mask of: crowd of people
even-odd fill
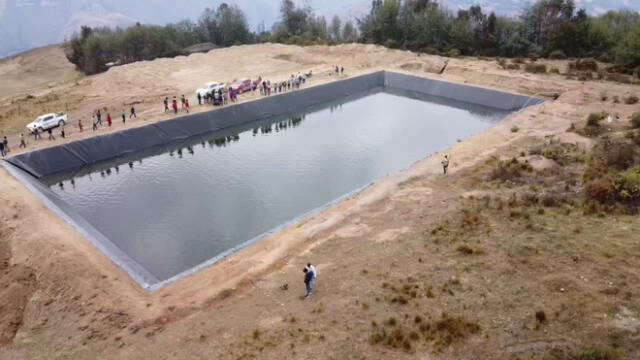
[[[313,71],[303,74],[291,75],[287,80],[279,81],[263,80],[261,76],[256,80],[251,82],[251,93],[255,95],[258,91],[262,96],[268,96],[293,90],[300,89],[313,75]],[[105,108],[97,109],[91,113],[91,131],[97,131],[104,126],[109,127],[113,126],[114,120],[118,115],[124,125],[130,119],[138,118],[135,106],[132,104],[128,112],[123,109],[115,116]],[[197,93],[197,100],[199,105],[223,106],[228,104],[237,102],[241,90],[231,87],[220,87],[203,95]],[[190,113],[191,105],[188,98],[183,95],[179,99],[175,96],[170,100],[169,96],[163,99],[165,113],[172,113],[177,116],[180,112]],[[34,129],[32,133],[34,141],[42,140],[42,133],[46,132],[48,140],[56,140],[55,128],[43,129]],[[8,141],[5,136],[0,145],[0,156],[5,157],[9,151]],[[26,134],[22,133],[18,136],[20,143],[19,148],[27,148]],[[78,119],[77,126],[78,132],[82,132],[86,129],[82,119]],[[335,66],[330,73],[344,74],[344,67]],[[58,129],[60,138],[66,138],[64,123]]]

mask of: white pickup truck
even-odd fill
[[[61,113],[52,113],[40,116],[26,126],[29,131],[33,133],[37,129],[41,132],[49,129],[65,125],[67,122],[67,114]]]
[[[203,87],[196,90],[196,95],[199,95],[198,94],[203,98],[208,94],[215,90],[223,89],[225,88],[225,84],[224,83],[214,82],[206,82]]]

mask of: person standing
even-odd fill
[[[52,131],[52,128],[50,128],[46,131],[48,131],[48,139],[51,140],[55,140],[55,138]]]
[[[133,117],[137,118],[136,111],[134,105],[132,105],[130,111],[129,119],[131,119],[131,117]]]
[[[60,127],[60,132],[61,130],[60,134],[61,138],[65,138],[65,134],[64,125],[63,125],[61,126]]]
[[[202,97],[200,93],[198,91],[197,96],[197,97],[199,105],[202,105]]]
[[[185,100],[186,100],[184,95],[182,95],[181,100],[181,109],[184,109],[185,105]]]
[[[83,126],[81,118],[80,120],[79,118],[78,123],[79,132],[82,132],[83,130]]]
[[[109,127],[111,127],[112,123],[112,118],[110,114],[111,113],[107,113],[107,122]]]
[[[177,114],[178,112],[178,106],[176,98],[174,97],[172,104],[173,110],[174,110],[174,114]]]
[[[307,269],[313,273],[313,276],[314,282],[317,278],[317,271],[315,267],[311,263],[307,263]]]
[[[447,174],[447,172],[449,164],[449,159],[448,155],[445,155],[445,156],[441,163],[443,167],[443,170],[444,174]]]
[[[125,109],[122,109],[121,115],[122,123],[125,124],[126,122],[126,114]]]
[[[306,266],[303,270],[304,276],[304,281],[306,288],[306,293],[305,298],[307,298],[312,294],[314,287],[314,281],[313,272],[309,270]]]
[[[1,154],[2,158],[4,158],[6,154],[4,146],[4,143],[2,142],[0,142],[0,156]]]
[[[99,109],[98,109],[96,113],[96,117],[97,121],[96,120],[96,125],[100,125],[100,126],[102,125],[101,120],[101,113]]]
[[[3,139],[2,143],[3,143],[5,150],[6,153],[10,152],[9,144],[8,140],[6,136],[4,136]]]
[[[21,133],[20,136],[20,143],[19,148],[26,148],[27,144],[26,145],[25,139],[23,133]]]
[[[168,103],[169,103],[168,97],[165,97],[164,102],[164,111],[165,113],[169,111],[169,107]]]
[[[36,141],[40,139],[41,139],[41,135],[38,128],[35,128],[33,133],[34,135],[34,141]]]
[[[189,106],[190,108],[189,100],[187,99],[185,99],[185,108],[188,115],[189,111]]]

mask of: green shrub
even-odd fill
[[[603,349],[596,347],[590,347],[571,357],[571,359],[580,360],[622,360],[622,357],[619,352],[607,349]]]
[[[527,61],[523,58],[514,58],[513,60],[512,58],[512,63],[517,64],[525,64],[526,62]]]
[[[551,59],[566,59],[567,57],[565,53],[561,50],[555,50],[551,52],[548,57]]]
[[[619,179],[617,180],[616,185],[617,194],[620,200],[627,201],[637,200],[640,199],[640,166],[637,166],[622,173]]]
[[[584,71],[597,72],[598,70],[598,64],[596,60],[594,59],[579,59],[577,60],[569,63],[569,69],[575,71]]]
[[[549,72],[553,74],[560,74],[560,70],[558,68],[554,67],[550,69]]]
[[[625,103],[629,105],[637,104],[640,100],[637,96],[633,95],[626,98],[625,99]]]
[[[383,45],[388,48],[393,49],[401,48],[400,47],[400,43],[397,41],[393,39],[389,39],[385,41]]]
[[[615,199],[616,189],[616,185],[614,181],[609,177],[602,177],[593,180],[585,184],[585,197],[589,200],[597,202],[602,204],[609,203]]]
[[[432,47],[428,47],[422,50],[422,52],[426,54],[433,55],[439,55],[442,53],[437,49]]]
[[[610,140],[603,143],[599,156],[603,164],[609,167],[619,170],[626,170],[634,163],[635,157],[636,149],[633,145],[622,140]]]
[[[492,169],[489,175],[489,180],[496,180],[502,182],[507,182],[516,183],[520,182],[525,172],[530,172],[534,170],[528,162],[519,162],[516,158],[512,158],[514,159],[503,161],[499,161],[495,168]]]
[[[524,69],[527,72],[537,74],[546,73],[547,71],[547,66],[543,64],[525,64]]]
[[[506,59],[500,58],[502,59],[497,59],[498,64],[501,68],[506,69],[508,65],[507,66],[507,62]]]
[[[453,48],[448,51],[447,51],[446,55],[449,57],[451,57],[456,58],[461,56],[462,55],[460,50],[455,48]]]
[[[640,128],[640,112],[637,112],[633,114],[631,118],[631,122],[632,128],[636,129]]]
[[[613,73],[608,73],[605,78],[606,80],[616,82],[627,84],[631,84],[635,82],[632,76],[623,74]]]
[[[519,64],[512,63],[514,64],[508,64],[506,65],[506,69],[511,70],[519,70],[521,68]]]
[[[592,113],[588,116],[587,121],[587,126],[591,126],[598,127],[600,126],[600,121],[604,120],[608,115],[605,111],[600,113]]]
[[[519,130],[520,129],[516,126],[514,126],[509,130],[513,133],[517,133]]]

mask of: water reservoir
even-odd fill
[[[506,116],[504,111],[442,99],[408,97],[399,92],[391,93],[377,91],[332,102],[306,112],[273,118],[244,128],[227,129],[222,133],[212,133],[208,139],[183,143],[163,153],[139,159],[132,159],[120,165],[98,166],[83,174],[56,175],[54,179],[42,179],[52,190],[127,254],[160,280],[166,280],[261,235],[278,226],[335,200],[389,174],[397,172],[432,153],[445,149],[461,139],[479,132]]]
[[[429,155],[446,149],[459,140],[480,132],[525,106],[539,104],[542,100],[514,94],[386,72],[372,74],[225,108],[221,110],[196,114],[15,156],[2,164],[57,213],[77,229],[145,288],[156,289],[209,265],[276,230],[294,222],[390,174],[397,173]]]

